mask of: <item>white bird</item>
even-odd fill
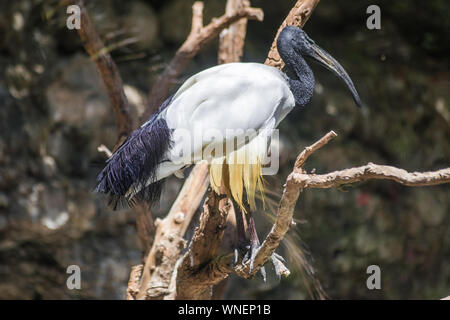
[[[184,83],[173,96],[164,102],[157,112],[143,125],[129,136],[126,141],[108,160],[106,166],[99,175],[96,191],[107,194],[114,206],[122,199],[129,203],[141,199],[153,202],[158,199],[161,188],[161,180],[172,174],[177,174],[186,166],[201,160],[207,160],[210,164],[210,184],[216,192],[222,184],[228,190],[235,202],[242,211],[248,211],[246,203],[253,209],[255,205],[255,193],[259,190],[263,195],[263,188],[261,168],[268,151],[267,139],[270,134],[294,107],[305,107],[312,97],[315,83],[312,71],[307,64],[303,57],[311,57],[338,75],[347,85],[357,105],[361,104],[358,94],[350,78],[339,63],[310,39],[303,30],[289,25],[283,29],[277,40],[277,48],[286,65],[295,72],[297,79],[289,78],[285,73],[273,67],[257,63],[233,63],[216,66],[195,74]],[[228,142],[234,148],[223,148]],[[248,131],[254,132],[248,137]]]

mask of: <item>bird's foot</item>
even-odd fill
[[[236,248],[234,249],[233,268],[238,265],[239,261],[240,261],[239,256],[243,254],[243,258],[241,260],[242,262],[248,259],[248,252],[250,248],[250,246],[247,242],[243,241],[238,241]]]
[[[249,260],[249,274],[253,274],[255,259],[260,247],[260,242],[252,241],[250,245],[251,246],[247,246],[248,250],[244,256],[242,263],[247,263]],[[274,252],[270,257],[270,261],[273,265],[275,270],[275,274],[276,274],[279,280],[282,274],[286,273],[287,268],[284,266],[285,260],[282,256]],[[259,270],[265,283],[266,281],[266,274],[265,267],[261,266],[260,270]]]
[[[259,244],[259,243],[254,242],[250,242],[250,245],[249,243],[239,242],[237,246],[234,251],[233,267],[235,267],[239,262],[239,254],[243,255],[241,262],[243,264],[244,264],[248,261],[250,261],[250,269],[249,273],[250,275],[253,270],[254,260],[255,258],[260,245]],[[266,272],[264,266],[260,267],[260,272],[264,282],[266,282]]]

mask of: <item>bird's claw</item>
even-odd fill
[[[234,254],[232,264],[232,265],[234,269],[237,265],[239,261],[239,252],[245,252],[242,259],[242,264],[244,264],[250,261],[249,272],[249,274],[251,274],[253,270],[254,266],[254,260],[258,251],[259,247],[259,245],[258,244],[246,245],[240,244],[242,245],[238,245],[238,247],[234,249]],[[259,271],[260,271],[262,277],[264,282],[266,282],[266,272],[264,266],[262,266]]]
[[[284,261],[284,258],[279,255],[275,253],[273,253],[271,257],[271,261],[273,265],[275,270],[275,274],[277,275],[278,280],[282,279],[281,278],[280,264],[280,261]],[[279,259],[280,258],[282,259]]]
[[[239,255],[238,250],[236,247],[234,250],[234,254],[232,263],[232,267],[235,268],[238,262]]]
[[[242,261],[243,265],[249,261],[249,270],[248,274],[252,274],[252,273],[254,269],[254,261],[258,252],[260,246],[258,243],[254,242],[249,246],[247,246],[248,250],[245,254],[243,259]],[[259,269],[260,272],[264,282],[266,282],[266,274],[265,267],[263,266]]]
[[[254,261],[256,257],[259,248],[259,244],[255,242],[253,242],[250,249],[250,258],[249,273],[251,274],[253,270],[254,266]]]
[[[285,258],[275,252],[274,251],[271,258],[273,259],[274,258],[281,261],[281,262],[286,263],[286,260],[284,259]]]
[[[260,246],[260,245],[256,244],[252,244],[249,251],[247,251],[242,262],[243,263],[247,263],[249,260],[249,274],[252,274],[253,271],[255,266],[254,265],[254,261],[259,250]],[[271,256],[270,260],[274,267],[276,276],[279,280],[281,279],[282,271],[281,269],[284,263],[286,262],[284,258],[280,255],[274,252]],[[259,270],[264,281],[265,283],[266,281],[266,273],[265,268],[263,265]]]

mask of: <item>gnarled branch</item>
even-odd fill
[[[238,275],[246,278],[251,277],[258,271],[260,267],[266,263],[280,243],[289,229],[291,224],[295,206],[299,196],[304,189],[309,188],[329,188],[351,183],[373,179],[393,180],[407,186],[428,186],[442,184],[450,182],[450,168],[440,170],[432,172],[416,172],[410,173],[405,170],[396,168],[391,166],[378,165],[371,163],[365,166],[343,170],[321,175],[315,174],[307,174],[302,168],[306,160],[311,154],[325,145],[333,138],[337,136],[335,132],[331,131],[310,147],[306,147],[302,153],[298,156],[294,166],[293,172],[288,176],[282,196],[278,208],[276,221],[257,253],[254,264],[255,268],[249,272],[250,262],[238,266],[235,270]]]
[[[211,286],[217,284],[226,278],[230,272],[231,265],[231,261],[224,261],[223,268],[221,263],[208,263],[204,269],[205,263],[215,259],[221,244],[227,220],[228,212],[232,205],[231,201],[224,195],[220,196],[210,189],[204,204],[200,224],[196,229],[188,250],[182,258],[180,265],[177,270],[176,283],[176,299],[211,299]],[[217,260],[223,260],[220,256]],[[224,204],[220,205],[221,200]]]
[[[176,261],[178,260],[185,245],[185,241],[183,237],[190,222],[198,207],[209,184],[208,173],[208,165],[205,163],[200,163],[194,167],[167,216],[162,220],[157,220],[156,227],[157,227],[154,240],[153,245],[146,259],[142,275],[139,286],[139,291],[134,298],[141,299],[162,299],[168,293],[171,276],[174,270]]]

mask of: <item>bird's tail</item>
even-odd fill
[[[157,180],[157,170],[166,155],[172,144],[171,130],[168,127],[166,121],[161,117],[157,119],[156,115],[141,127],[133,132],[123,144],[115,152],[107,161],[105,168],[101,171],[97,178],[97,184],[94,191],[101,193],[106,194],[108,198],[108,204],[114,209],[125,204],[132,205],[134,202],[143,200],[152,203],[158,200],[160,196],[162,187],[162,182]]]

